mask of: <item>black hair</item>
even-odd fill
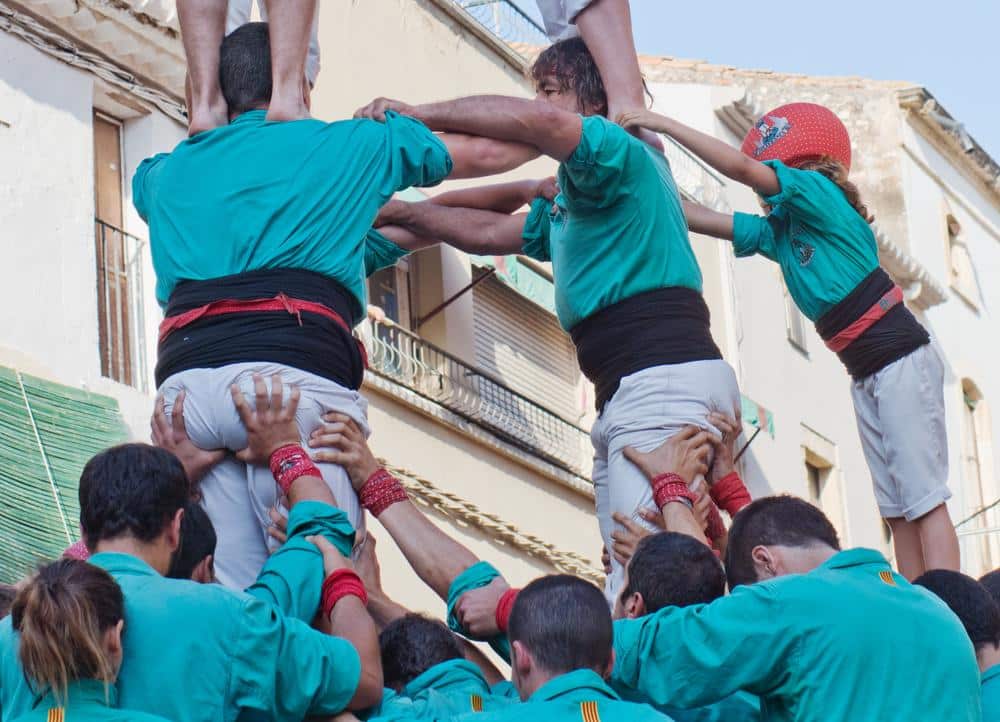
[[[977,652],[984,646],[988,644],[1000,646],[1000,607],[988,589],[973,578],[956,571],[939,569],[926,572],[912,582],[929,590],[945,602],[962,623]]]
[[[608,110],[608,102],[606,90],[596,63],[585,43],[581,38],[575,37],[554,43],[545,49],[534,62],[530,70],[530,76],[537,89],[546,77],[551,76],[557,80],[561,91],[573,90],[580,103],[580,110],[589,107],[595,109],[597,113],[606,117]]]
[[[385,686],[400,693],[408,683],[434,666],[453,659],[461,659],[463,655],[458,639],[443,623],[420,614],[410,613],[389,623],[379,635],[380,652]]]
[[[9,615],[12,603],[17,592],[17,590],[14,586],[6,584],[0,584],[0,619],[2,619]]]
[[[162,533],[166,525],[187,502],[190,490],[189,482],[180,461],[170,452],[146,444],[130,443],[109,448],[93,457],[84,467],[79,483],[80,523],[86,545],[91,550],[95,550],[100,541],[128,534],[143,542],[150,542]]]
[[[755,500],[737,514],[730,529],[725,562],[726,573],[731,588],[743,584],[753,584],[757,579],[752,558],[752,550],[758,546],[771,546],[808,547],[822,544],[836,550],[841,549],[836,530],[820,509],[800,498],[789,495],[775,495]]]
[[[997,569],[986,574],[980,577],[979,581],[991,594],[1000,606],[1000,569]]]
[[[639,542],[627,568],[627,583],[622,592],[622,599],[637,593],[641,594],[648,614],[665,607],[674,606],[681,607],[710,602],[724,595],[726,580],[722,564],[709,547],[688,535],[672,532],[662,532],[645,537]]]
[[[596,586],[582,579],[569,575],[551,575],[534,580],[519,593],[514,603],[509,620],[508,636],[511,643],[520,642],[529,650],[538,665],[551,674],[558,675],[581,669],[588,669],[603,674],[611,657],[613,630],[610,612],[603,594]]]
[[[231,115],[235,116],[269,103],[272,95],[272,72],[268,24],[263,22],[250,22],[239,27],[224,38],[220,51],[219,77],[220,87]]]
[[[180,543],[172,558],[170,567],[166,575],[168,578],[181,579],[191,579],[195,569],[207,556],[216,554],[217,537],[213,524],[204,509],[197,503],[192,501],[186,505],[180,528]]]

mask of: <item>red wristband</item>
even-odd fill
[[[377,518],[385,509],[396,503],[408,500],[408,496],[400,481],[383,468],[378,468],[366,481],[362,487],[359,495],[361,505]]]
[[[516,588],[509,588],[501,597],[497,605],[495,612],[495,619],[498,629],[503,633],[507,632],[511,612],[515,601],[520,590]]]
[[[272,452],[269,462],[271,472],[275,480],[286,495],[294,481],[303,476],[313,476],[322,479],[322,475],[305,450],[299,444],[289,444]]]
[[[323,582],[321,595],[323,615],[329,616],[337,602],[345,596],[352,595],[358,597],[366,606],[368,600],[365,588],[359,576],[351,569],[344,568],[333,571]]]
[[[714,542],[724,536],[727,531],[718,508],[713,502],[709,508],[706,533],[709,539]]]
[[[732,471],[710,487],[710,495],[719,508],[724,509],[732,518],[741,509],[751,503],[752,499],[742,480],[736,471]]]
[[[691,491],[686,481],[676,473],[666,473],[656,477],[651,481],[654,501],[660,509],[669,502],[683,502],[691,509],[697,500],[696,495]]]

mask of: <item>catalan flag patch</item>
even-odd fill
[[[483,700],[481,696],[473,694],[470,698],[471,703],[471,707],[473,711],[478,713],[484,710]]]
[[[896,582],[891,572],[889,571],[880,571],[879,574],[880,579],[886,584],[892,586],[896,586]]]
[[[59,707],[49,709],[47,717],[47,722],[64,722],[65,718],[64,712],[64,708]]]
[[[583,722],[600,722],[601,719],[598,710],[597,703],[594,701],[586,701],[581,703],[580,708]]]

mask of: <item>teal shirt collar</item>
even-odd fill
[[[574,701],[580,701],[594,698],[595,694],[602,697],[616,700],[620,698],[606,683],[600,676],[591,670],[576,670],[554,678],[537,689],[529,698],[528,702],[541,702],[564,698]]]
[[[1000,664],[991,667],[981,674],[981,683],[985,684],[990,681],[997,679],[1000,675]]]
[[[861,565],[876,564],[889,567],[889,563],[881,553],[875,550],[859,547],[838,552],[821,565],[819,568],[834,569],[842,569]]]
[[[124,574],[139,576],[160,576],[156,570],[143,560],[132,555],[116,552],[102,552],[89,557],[89,562],[103,568],[114,576]]]
[[[412,680],[405,687],[401,695],[411,698],[415,698],[423,692],[430,689],[444,693],[455,690],[468,694],[475,693],[486,695],[490,694],[490,688],[478,667],[474,664],[464,659],[452,659],[434,666]]]

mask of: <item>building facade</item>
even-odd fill
[[[171,149],[184,135],[182,103],[185,64],[171,0],[0,0],[0,182],[3,248],[0,364],[10,373],[10,397],[0,416],[40,461],[32,497],[0,513],[2,543],[27,537],[48,554],[75,533],[73,486],[80,462],[57,452],[87,432],[59,425],[60,392],[103,413],[112,398],[124,428],[102,421],[107,438],[147,439],[158,310],[146,228],[131,206],[129,179],[142,158]],[[593,391],[578,372],[572,346],[554,317],[550,269],[521,257],[474,257],[446,248],[430,248],[371,278],[371,299],[387,317],[362,327],[372,363],[364,390],[370,402],[373,446],[442,527],[502,569],[516,585],[557,568],[599,579],[600,540],[593,514],[588,431],[593,419]],[[994,289],[985,276],[1000,273],[1000,199],[995,165],[920,87],[855,79],[796,78],[661,58],[642,59],[657,107],[735,144],[757,113],[788,99],[808,99],[834,106],[854,135],[859,182],[878,218],[883,260],[931,331],[948,365],[947,402],[954,518],[968,517],[997,498],[990,405],[1000,391],[987,371],[996,332]],[[755,494],[786,491],[812,498],[828,512],[848,544],[888,549],[855,429],[846,373],[786,298],[776,266],[757,259],[735,261],[727,243],[695,237],[716,339],[737,372],[744,393],[745,475]],[[387,0],[374,3],[322,3],[319,32],[323,66],[313,97],[313,114],[326,120],[342,119],[377,95],[420,101],[477,93],[532,94],[523,69],[543,35],[510,4],[442,0]],[[719,209],[754,210],[753,194],[722,179],[670,142],[667,154],[684,195]],[[441,605],[412,575],[387,535],[374,524],[387,592],[411,608],[440,613]],[[989,511],[961,526],[966,563],[975,571],[1000,563]],[[22,472],[16,454],[0,455],[0,484],[16,485]],[[539,159],[507,177],[545,177],[555,164]],[[0,558],[0,576],[22,574],[31,545],[16,559]],[[24,509],[40,503],[52,514],[34,520]],[[54,408],[44,413],[35,400],[45,392]],[[44,537],[45,521],[59,533]]]

